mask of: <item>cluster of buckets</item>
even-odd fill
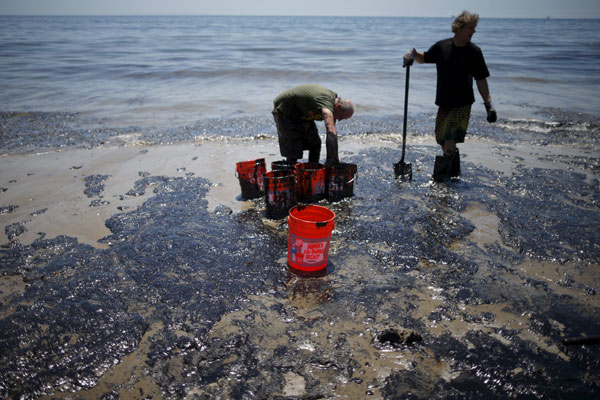
[[[270,173],[266,171],[265,159],[237,162],[236,170],[240,183],[243,199],[251,199],[264,196],[266,207],[266,216],[271,219],[280,219],[287,216],[289,229],[288,240],[288,263],[294,269],[305,272],[317,272],[323,270],[327,265],[331,233],[334,227],[335,213],[324,206],[307,204],[325,199],[334,202],[353,195],[353,190],[357,169],[356,164],[342,163],[327,165],[319,163],[290,163],[286,161],[272,161]]]

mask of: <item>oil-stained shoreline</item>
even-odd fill
[[[336,203],[322,203],[337,212],[327,276],[316,278],[299,278],[286,269],[287,228],[284,222],[264,219],[263,201],[241,202],[232,162],[260,156],[278,160],[275,139],[203,141],[157,146],[133,146],[2,157],[2,222],[7,221],[0,257],[1,286],[0,389],[1,397],[45,398],[422,398],[557,398],[582,398],[598,395],[600,357],[594,345],[564,346],[562,338],[600,334],[598,289],[600,284],[599,203],[597,125],[570,138],[548,135],[547,142],[497,143],[491,130],[483,139],[470,138],[461,148],[464,175],[459,181],[431,185],[430,169],[437,150],[426,138],[413,139],[408,152],[415,170],[413,183],[395,181],[392,166],[399,156],[395,134],[342,137],[343,160],[359,165],[355,197]],[[37,203],[44,192],[50,204]]]

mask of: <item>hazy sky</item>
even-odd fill
[[[184,15],[312,15],[335,16],[345,15],[378,16],[432,16],[447,17],[458,14],[464,9],[477,13],[484,18],[502,17],[553,18],[600,18],[600,0],[0,0],[0,15]]]

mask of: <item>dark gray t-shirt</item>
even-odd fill
[[[437,83],[435,104],[439,106],[452,107],[460,107],[466,105],[471,104],[475,101],[473,89],[473,79],[478,80],[486,78],[490,76],[481,49],[473,43],[468,43],[466,46],[460,47],[454,45],[452,38],[437,41],[430,49],[424,53],[424,61],[427,63],[435,63],[437,70]]]

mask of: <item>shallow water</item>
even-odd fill
[[[77,113],[15,112],[0,112],[0,154],[4,155],[107,146],[169,144],[208,140],[224,142],[231,140],[258,140],[276,138],[277,134],[271,115],[247,117],[226,117],[200,120],[189,126],[174,126],[168,129],[133,126],[124,127],[104,124]],[[536,118],[502,118],[494,125],[487,123],[482,115],[473,115],[469,125],[469,135],[500,143],[523,143],[542,146],[563,144],[594,148],[597,144],[597,138],[600,133],[600,118],[596,115],[585,114],[553,108],[544,108],[535,112]],[[402,132],[404,123],[400,116],[383,116],[355,115],[352,119],[337,122],[341,137],[365,137]],[[435,115],[429,112],[411,113],[407,121],[408,143],[420,142],[431,137],[435,122]],[[320,134],[324,134],[323,124],[318,123]],[[390,139],[400,143],[401,138],[395,137]],[[592,164],[589,168],[598,168]]]
[[[413,182],[395,181],[392,166],[399,156],[399,150],[381,147],[344,150],[343,160],[359,165],[354,197],[336,203],[320,202],[337,213],[326,276],[315,278],[298,277],[286,268],[287,227],[284,221],[266,220],[263,199],[253,200],[249,208],[238,213],[222,205],[208,212],[209,181],[191,174],[154,176],[140,171],[138,181],[121,195],[148,197],[139,208],[114,215],[105,222],[111,233],[101,241],[109,248],[94,248],[66,235],[22,245],[18,234],[0,250],[0,270],[6,287],[16,287],[2,294],[0,393],[3,397],[42,398],[94,398],[143,397],[166,398],[276,398],[295,397],[412,398],[523,397],[540,399],[593,397],[598,394],[598,354],[593,345],[567,347],[560,341],[567,336],[598,335],[598,266],[600,259],[598,203],[598,152],[584,149],[574,152],[564,151],[558,160],[548,158],[541,147],[519,154],[508,144],[491,143],[491,157],[517,166],[509,174],[468,161],[479,156],[464,145],[461,180],[432,185],[428,171],[435,151],[430,145],[410,145]],[[99,200],[109,181],[101,174],[88,175],[81,195]],[[554,127],[550,134],[524,130],[514,140],[559,140],[562,127]],[[597,150],[594,139],[585,131],[579,138]],[[151,148],[137,157],[153,157]],[[481,133],[492,137],[494,129]]]
[[[0,75],[0,110],[20,112],[78,112],[109,126],[143,126],[147,128],[169,129],[175,126],[190,126],[199,121],[215,118],[270,116],[273,99],[284,90],[299,83],[319,83],[354,101],[361,115],[398,115],[402,106],[404,90],[403,54],[414,46],[423,52],[437,41],[451,36],[451,18],[363,17],[217,16],[128,16],[34,17],[0,16],[0,57],[4,60]],[[472,39],[482,49],[491,74],[489,85],[500,118],[528,118],[539,107],[559,107],[573,112],[596,113],[600,106],[597,95],[600,82],[600,24],[599,20],[522,19],[482,18]],[[419,113],[432,110],[435,93],[435,66],[415,65],[410,76],[410,111]],[[475,109],[481,116],[485,110],[478,97]]]

